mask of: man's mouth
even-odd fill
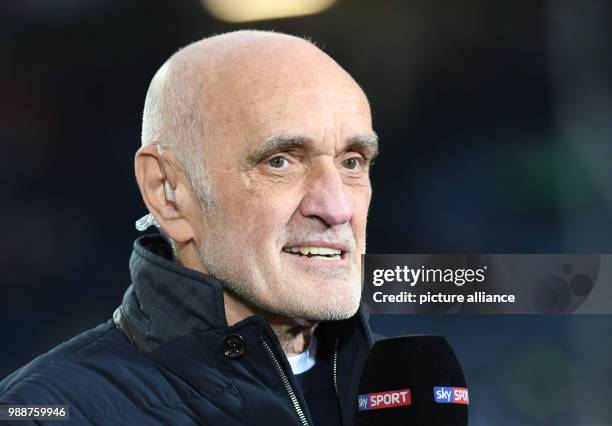
[[[344,252],[340,249],[327,247],[317,246],[291,246],[287,247],[283,247],[283,251],[290,254],[298,256],[305,256],[310,258],[314,258],[328,260],[340,260]]]

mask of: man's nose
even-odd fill
[[[327,165],[315,171],[306,181],[306,192],[299,208],[301,214],[305,217],[316,217],[322,220],[329,227],[342,224],[350,221],[353,213],[353,207],[346,186],[338,169],[332,165]]]

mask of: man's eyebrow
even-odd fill
[[[379,151],[378,146],[378,136],[374,133],[369,134],[362,134],[356,135],[348,139],[347,144],[347,150],[353,149],[359,151],[367,157],[366,159],[370,161],[374,160],[378,155]]]
[[[256,164],[262,161],[268,157],[276,153],[290,150],[298,147],[302,148],[306,145],[312,143],[312,140],[306,137],[300,136],[277,135],[267,138],[263,146],[249,154],[248,159],[252,164]]]

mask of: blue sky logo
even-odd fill
[[[436,403],[451,403],[452,401],[452,387],[436,387],[438,386],[434,387],[434,399]]]
[[[358,396],[358,403],[359,411],[364,411],[369,409],[369,401],[368,394],[363,394]]]

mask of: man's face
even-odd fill
[[[250,84],[248,90],[241,92],[239,85],[232,95],[238,100],[222,105],[214,114],[214,122],[221,125],[209,133],[216,139],[207,142],[205,148],[206,163],[212,184],[214,206],[204,210],[198,233],[199,257],[205,271],[223,280],[231,291],[264,311],[295,319],[298,323],[348,318],[356,312],[360,298],[361,254],[365,252],[365,236],[367,213],[371,195],[368,165],[376,150],[368,102],[359,88],[346,78],[338,77],[324,84],[278,84],[273,87]]]

